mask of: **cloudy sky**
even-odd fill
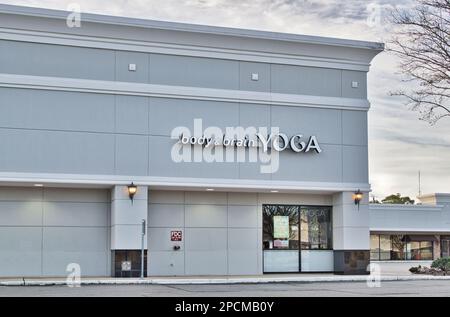
[[[390,9],[396,6],[407,7],[414,4],[414,0],[242,0],[51,0],[0,0],[0,3],[34,6],[66,10],[70,3],[79,3],[83,12],[87,12],[143,18],[265,30],[375,41],[388,41],[393,28],[385,20]],[[416,197],[418,193],[418,170],[422,175],[422,193],[450,192],[450,119],[445,119],[433,126],[418,119],[418,114],[409,110],[404,104],[402,99],[390,97],[388,92],[402,86],[396,67],[397,63],[395,56],[384,53],[374,60],[369,78],[369,98],[372,104],[372,108],[369,114],[370,180],[373,190],[373,195],[379,199],[391,193],[401,193]]]

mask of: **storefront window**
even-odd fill
[[[385,261],[392,260],[396,261],[413,260],[433,260],[433,238],[430,236],[419,236],[397,235],[371,235],[371,260],[380,260]]]
[[[306,250],[325,250],[332,249],[332,233],[331,212],[331,208],[325,207],[302,207],[301,209],[300,222],[301,226],[300,230],[301,234],[301,249]]]
[[[263,208],[263,239],[264,249],[269,250],[277,249],[292,250],[298,250],[299,246],[299,206],[265,205]]]
[[[308,271],[313,263],[322,263],[324,259],[328,259],[329,255],[326,250],[332,250],[332,228],[331,207],[314,207],[283,205],[263,205],[263,245],[264,249],[263,260],[264,273],[297,272],[303,270]]]
[[[450,237],[441,237],[441,257],[450,257]]]
[[[408,249],[410,250],[410,254],[411,256],[410,260],[433,260],[433,243],[430,241],[415,241],[408,244]]]
[[[392,235],[391,238],[392,243],[391,256],[390,260],[404,260],[408,259],[407,255],[406,242],[406,237],[403,235]],[[385,259],[389,261],[389,258]]]
[[[420,260],[420,242],[413,242],[409,243],[409,248],[408,256],[409,254],[408,260]]]
[[[371,249],[371,253],[370,258],[375,261],[380,260],[380,246],[379,235],[371,235],[370,238]]]

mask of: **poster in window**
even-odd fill
[[[273,245],[274,248],[289,248],[289,240],[274,240]]]
[[[131,271],[132,264],[131,261],[122,261],[121,264],[121,270],[124,271]]]
[[[274,238],[277,239],[289,239],[289,217],[287,216],[274,216],[273,218],[274,232]]]

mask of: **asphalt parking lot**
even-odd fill
[[[0,297],[13,296],[40,296],[51,297],[55,296],[72,297],[98,297],[102,296],[115,297],[157,297],[161,296],[168,297],[270,297],[334,297],[381,296],[385,297],[406,296],[410,297],[439,296],[450,297],[450,281],[406,281],[382,282],[381,287],[369,288],[365,282],[340,283],[287,283],[223,285],[119,285],[85,286],[74,288],[63,286],[0,286]]]

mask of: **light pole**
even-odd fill
[[[144,278],[144,240],[146,232],[146,221],[144,218],[142,221],[142,226],[141,243],[141,278]]]

